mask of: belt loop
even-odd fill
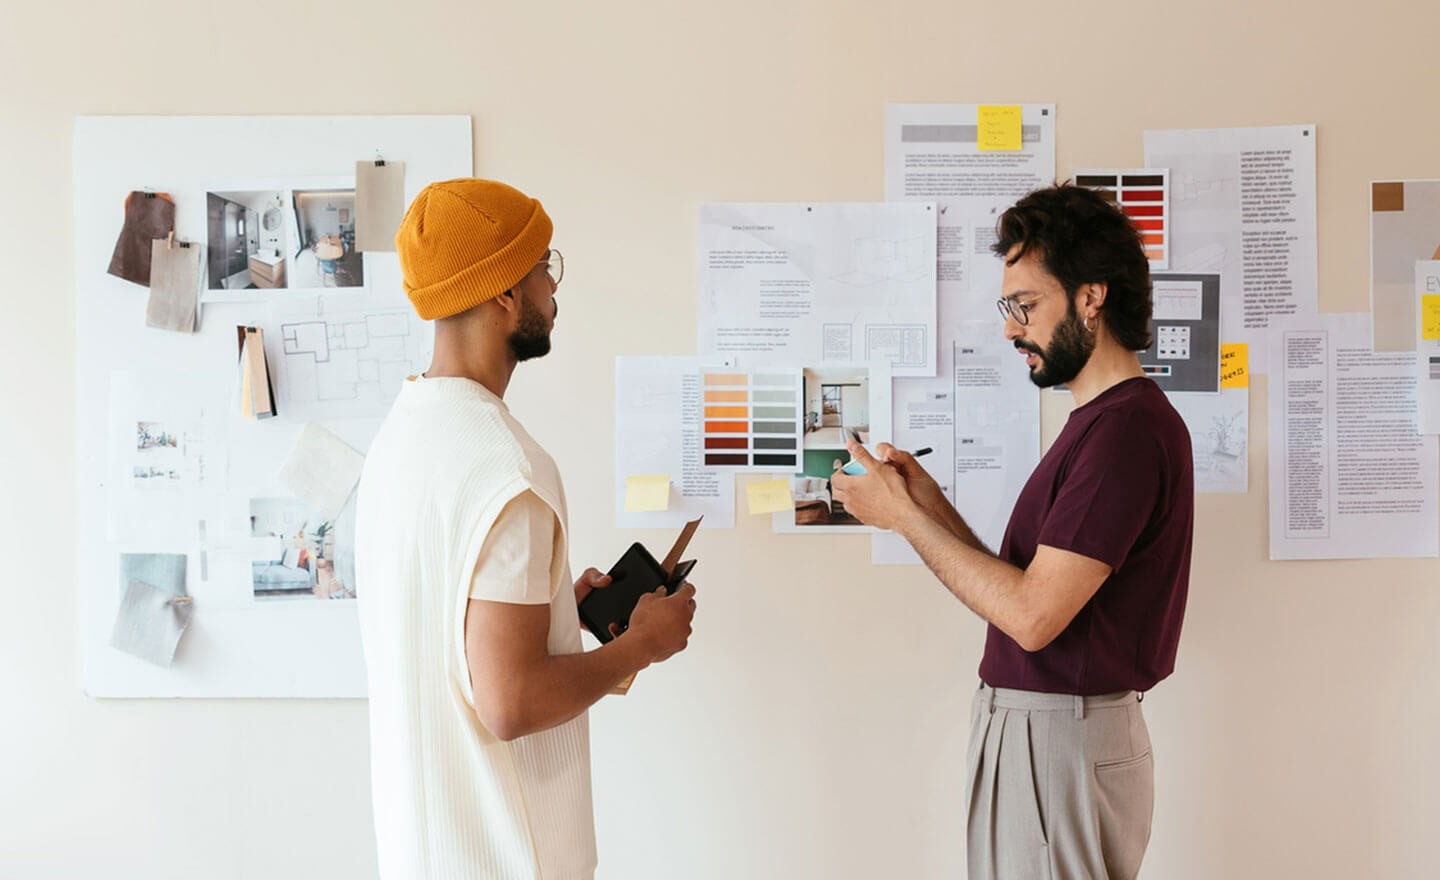
[[[1137,703],[1143,703],[1145,695],[1145,691],[1136,691],[1136,699]]]
[[[995,693],[994,688],[989,686],[982,681],[981,685],[987,713],[993,715],[994,711],[994,699]]]
[[[1083,720],[1085,716],[1085,697],[1078,695],[1073,696],[1074,706],[1074,718],[1077,720]]]

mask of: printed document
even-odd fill
[[[1322,315],[1272,327],[1269,392],[1270,554],[1271,560],[1394,557],[1432,557],[1440,555],[1440,519],[1437,515],[1437,437],[1418,434],[1413,353],[1376,353],[1371,350],[1371,322],[1368,313]]]
[[[936,210],[934,204],[822,203],[814,204],[702,204],[699,221],[699,345],[701,355],[740,356],[749,367],[886,360],[897,376],[935,376],[936,366]]]
[[[1003,262],[989,251],[999,216],[1025,193],[1054,182],[1055,108],[1044,104],[1021,104],[1021,149],[1017,151],[981,151],[977,142],[977,104],[899,105],[888,105],[885,126],[886,198],[895,201],[935,202],[938,213],[939,370],[936,378],[896,378],[894,385],[894,445],[909,451],[929,446],[934,452],[920,459],[987,547],[997,549],[1017,496],[1039,460],[1039,396],[1019,355],[1003,337],[1003,321],[994,304],[1001,294]],[[920,559],[902,538],[892,533],[878,533],[872,537],[872,561],[878,564],[916,564]]]
[[[1172,240],[1170,269],[1178,272],[1219,273],[1222,298],[1221,328],[1226,339],[1249,344],[1257,373],[1264,369],[1266,332],[1271,322],[1292,316],[1308,317],[1317,314],[1316,182],[1316,128],[1313,124],[1280,127],[1145,131],[1146,166],[1170,168]]]

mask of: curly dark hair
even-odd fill
[[[1032,250],[1045,270],[1054,276],[1072,299],[1080,286],[1089,283],[1106,283],[1108,292],[1100,315],[1112,336],[1130,351],[1143,351],[1151,345],[1152,286],[1149,265],[1137,230],[1117,206],[1094,191],[1067,182],[1032,191],[1003,213],[997,225],[997,238],[991,250],[1010,265]]]

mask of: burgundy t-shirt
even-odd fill
[[[1069,420],[1022,490],[1007,528],[998,556],[1023,569],[1030,564],[1040,543],[1080,554],[1111,566],[1112,572],[1072,621],[1048,646],[1031,654],[991,624],[979,675],[990,686],[1069,694],[1094,695],[1126,690],[1146,691],[1173,671],[1188,589],[1193,527],[1193,464],[1189,431],[1160,389],[1149,378],[1139,377],[1120,382],[1070,414]]]

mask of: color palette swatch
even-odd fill
[[[802,458],[803,430],[801,370],[770,369],[751,373],[732,370],[701,373],[703,399],[702,440],[705,466],[769,472],[799,470]]]
[[[1152,269],[1168,269],[1170,249],[1169,169],[1139,169],[1117,170],[1088,169],[1074,172],[1076,185],[1094,189],[1119,206],[1140,232],[1143,246]]]

